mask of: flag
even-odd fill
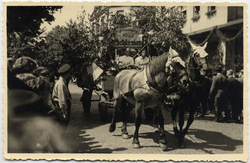
[[[93,62],[87,69],[87,70],[89,74],[92,74],[94,82],[103,72],[103,70],[99,67],[97,66],[95,62]]]

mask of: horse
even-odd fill
[[[204,76],[205,75],[208,68],[207,59],[208,55],[205,50],[207,43],[204,44],[204,46],[197,46],[193,45],[190,41],[190,44],[192,48],[192,53],[190,53],[186,62],[187,71],[189,79],[189,85],[187,89],[181,89],[178,93],[180,96],[180,98],[175,100],[173,108],[171,112],[171,114],[173,125],[174,134],[178,137],[179,142],[178,142],[180,147],[185,147],[184,142],[184,138],[187,133],[189,128],[193,122],[194,118],[194,115],[197,108],[201,103],[202,107],[207,107],[207,103],[210,85],[210,83],[209,79]],[[189,107],[189,115],[188,120],[186,126],[183,131],[184,121],[184,115],[185,107]],[[176,117],[178,110],[179,112],[179,130],[178,130],[176,121]]]
[[[142,111],[146,108],[152,108],[159,121],[160,131],[160,138],[159,143],[162,149],[165,150],[167,149],[167,142],[165,134],[164,125],[164,120],[161,109],[161,104],[162,104],[164,95],[168,88],[166,80],[174,69],[178,74],[179,79],[181,83],[186,84],[188,79],[186,70],[184,66],[180,61],[182,61],[177,52],[170,47],[169,52],[166,52],[159,56],[153,59],[144,69],[140,70],[124,70],[118,73],[115,78],[114,85],[113,95],[114,101],[114,110],[112,120],[109,128],[109,132],[114,132],[116,127],[117,113],[119,108],[123,114],[123,125],[121,129],[122,133],[122,138],[127,139],[129,138],[127,130],[127,119],[131,111],[135,106],[135,128],[132,145],[136,149],[141,147],[138,137],[139,128],[141,124],[141,117]]]

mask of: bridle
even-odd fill
[[[172,75],[174,72],[176,75],[177,82],[180,84],[182,84],[181,82],[181,78],[182,80],[183,76],[188,75],[186,71],[184,71],[186,72],[181,74],[177,73],[176,69],[173,65],[173,62],[176,62],[180,64],[181,66],[182,64],[179,62],[175,61],[171,61],[170,66],[170,70]],[[170,59],[175,60],[176,58],[181,59],[179,56],[175,56]],[[183,60],[183,66],[184,68],[185,66],[184,63],[185,64]]]
[[[199,52],[196,52],[194,49],[192,56],[191,54],[190,58],[188,62],[188,66],[189,64],[191,59],[193,58],[196,64],[197,64],[197,68],[193,67],[195,66],[189,67],[187,68],[192,69],[200,70],[203,65],[207,63],[206,60],[207,59],[202,60],[198,60],[197,57],[194,56]],[[206,57],[205,55],[204,59]]]

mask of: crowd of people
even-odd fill
[[[215,72],[211,77],[210,75],[211,85],[209,93],[208,106],[209,110],[206,110],[206,107],[201,108],[200,112],[201,113],[196,116],[203,117],[207,114],[214,112],[215,114],[215,121],[218,122],[228,122],[231,118],[234,122],[238,122],[242,121],[243,117],[242,113],[243,109],[243,70],[239,71],[239,72],[236,76],[232,69],[225,71],[222,65],[217,65],[214,70]]]

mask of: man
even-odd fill
[[[243,75],[244,71],[242,69],[239,73],[239,78],[237,79],[240,83],[241,87],[240,86],[239,96],[239,100],[238,107],[241,109],[239,110],[243,110],[243,86],[244,76]],[[243,118],[242,116],[241,119]]]
[[[149,62],[149,58],[147,57],[146,56],[146,51],[144,48],[141,53],[141,56],[137,57],[135,60],[135,65],[139,67],[141,69],[145,67]]]
[[[233,69],[232,71],[231,69],[227,71],[228,83],[228,89],[227,96],[232,108],[232,119],[236,122],[238,122],[238,117],[239,117],[241,113],[241,109],[239,107],[240,93],[239,95],[240,91],[240,82],[233,77]]]
[[[125,55],[121,56],[119,59],[119,67],[125,68],[130,65],[134,65],[134,60],[131,56],[130,58],[130,49],[128,48],[126,48]]]
[[[91,100],[93,91],[95,87],[95,82],[94,82],[92,74],[89,73],[86,67],[82,67],[82,68],[79,72],[77,76],[77,83],[78,87],[82,88],[83,92],[82,97],[81,96],[80,100],[82,103],[83,109],[85,113],[89,113],[91,108]]]
[[[212,84],[210,90],[209,97],[212,98],[214,97],[215,99],[214,103],[216,114],[215,120],[216,122],[220,122],[222,117],[222,111],[226,112],[225,113],[225,117],[224,121],[227,122],[230,115],[229,109],[228,108],[227,101],[226,92],[228,88],[228,81],[226,77],[222,74],[223,70],[223,69],[222,65],[217,65],[215,69],[215,70],[217,73],[217,75],[213,77]]]
[[[59,79],[56,83],[53,89],[52,96],[52,97],[55,102],[55,104],[56,108],[60,109],[61,113],[62,116],[59,117],[62,117],[58,120],[60,124],[64,130],[64,132],[67,127],[69,122],[71,106],[71,96],[68,87],[67,82],[70,77],[70,70],[71,66],[69,64],[65,64],[61,67],[60,67],[58,71]]]

